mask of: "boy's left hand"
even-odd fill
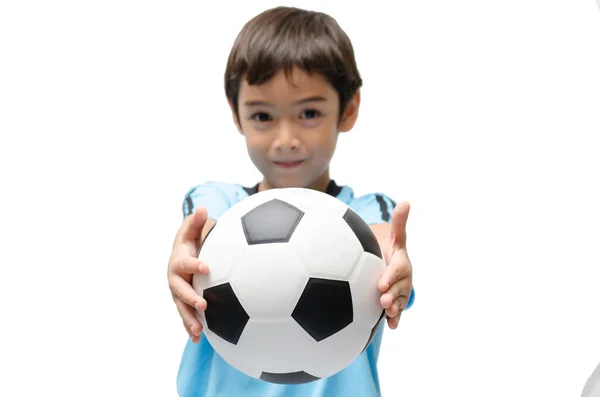
[[[410,207],[409,203],[404,202],[397,204],[392,214],[392,218],[387,242],[383,250],[383,255],[387,266],[378,284],[379,289],[382,293],[380,301],[383,308],[386,309],[386,313],[388,326],[392,329],[396,329],[398,325],[402,311],[407,306],[412,289],[412,266],[406,250],[406,225]]]

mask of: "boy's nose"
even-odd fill
[[[300,145],[300,142],[297,136],[294,132],[293,129],[287,126],[282,126],[281,130],[280,130],[274,143],[274,146],[277,151],[284,151],[282,152],[290,151],[294,151],[298,149]]]

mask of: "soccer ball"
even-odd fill
[[[207,275],[194,274],[192,286],[208,302],[206,311],[196,313],[208,341],[224,360],[246,375],[272,383],[287,384],[305,383],[333,375],[351,364],[369,345],[384,319],[384,311],[380,304],[380,292],[377,285],[385,266],[377,240],[369,227],[357,213],[338,199],[315,190],[298,188],[281,188],[259,192],[237,203],[221,216],[203,242],[198,256],[210,267]]]

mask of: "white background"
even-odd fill
[[[364,82],[362,110],[355,130],[342,137],[332,167],[333,178],[361,193],[380,191],[412,203],[408,232],[418,300],[404,315],[399,330],[385,334],[379,363],[384,396],[558,396],[577,396],[600,359],[600,152],[600,12],[594,0],[422,0],[385,2],[301,1],[283,3],[331,13],[352,38]],[[4,1],[0,7],[0,233],[0,396],[175,396],[176,372],[187,335],[170,296],[165,272],[172,241],[181,220],[181,203],[187,188],[209,179],[254,184],[259,176],[247,158],[242,137],[236,134],[224,96],[222,78],[228,51],[243,22],[277,2],[122,1]]]

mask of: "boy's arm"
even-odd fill
[[[378,286],[381,293],[381,305],[386,311],[389,327],[393,329],[397,328],[402,311],[410,307],[414,300],[414,291],[412,285],[412,266],[406,250],[406,224],[410,207],[408,203],[397,204],[384,194],[377,193],[367,195],[354,199],[351,205],[368,224],[375,235],[379,244],[387,266],[379,282]]]
[[[207,215],[207,209],[199,206],[196,211],[185,218],[175,237],[171,255],[169,259],[167,273],[169,286],[173,300],[182,319],[185,328],[194,343],[198,343],[203,327],[196,317],[194,309],[205,310],[207,305],[205,300],[197,294],[192,285],[193,275],[197,273],[204,274],[208,273],[208,265],[198,258],[198,254],[201,242],[214,223]]]
[[[402,311],[407,308],[414,298],[412,284],[412,266],[406,250],[406,224],[410,208],[408,202],[401,202],[392,211],[391,222],[370,225],[380,245],[387,266],[379,282],[378,289],[382,292],[381,305],[385,309],[389,327],[393,329],[397,328]]]
[[[202,326],[196,316],[194,309],[201,311],[206,309],[207,303],[202,297],[198,295],[192,286],[193,274],[208,274],[210,264],[205,263],[198,256],[202,241],[214,225],[218,217],[228,209],[232,186],[208,182],[190,189],[185,196],[182,207],[184,219],[175,236],[168,264],[168,282],[173,300],[182,319],[185,328],[194,343],[199,342]]]

